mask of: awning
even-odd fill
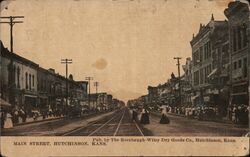
[[[11,104],[4,100],[0,98],[0,107],[10,107],[11,105]]]
[[[191,99],[192,101],[199,97],[200,95],[199,93],[198,95],[192,96]]]
[[[214,73],[215,75],[218,69],[216,68],[207,76],[208,78],[214,75]]]

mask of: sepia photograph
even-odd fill
[[[248,1],[244,0],[1,0],[0,29],[0,67],[1,71],[0,76],[1,145],[5,145],[3,140],[11,137],[14,141],[20,138],[28,139],[33,137],[56,138],[73,138],[74,140],[94,137],[92,145],[106,145],[104,137],[120,137],[119,141],[130,142],[138,138],[146,138],[160,137],[162,141],[187,142],[206,142],[222,142],[217,138],[224,137],[223,142],[235,142],[237,138],[243,138],[249,141],[250,40],[250,13]],[[26,142],[14,142],[14,145],[26,145]],[[249,152],[249,145],[243,149]],[[53,146],[62,144],[54,142]]]

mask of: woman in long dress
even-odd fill
[[[145,109],[142,110],[141,120],[141,124],[149,124],[149,115],[147,110]]]
[[[4,123],[4,128],[12,128],[13,127],[12,116],[10,113],[7,113],[6,116]]]
[[[160,124],[169,124],[170,122],[169,118],[167,116],[167,110],[165,106],[162,110],[162,114],[160,122]]]

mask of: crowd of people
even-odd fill
[[[43,119],[45,119],[49,117],[58,117],[66,115],[61,110],[57,110],[47,109],[41,110],[35,109],[27,111],[23,107],[19,107],[15,106],[14,108],[1,108],[1,128],[10,128],[17,124],[22,123],[24,123],[28,120],[26,119],[31,119],[34,121],[38,120],[39,116],[40,117]]]
[[[229,108],[229,116],[231,120],[232,121],[237,124],[248,124],[249,122],[249,117],[248,119],[249,111],[249,106],[243,105],[245,104],[238,105],[234,104],[233,106]]]

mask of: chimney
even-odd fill
[[[73,75],[71,73],[69,76],[70,81],[71,80],[73,80]]]
[[[55,74],[55,69],[51,68],[49,68],[48,71],[54,74]]]
[[[211,20],[212,21],[214,21],[214,17],[212,13]]]

